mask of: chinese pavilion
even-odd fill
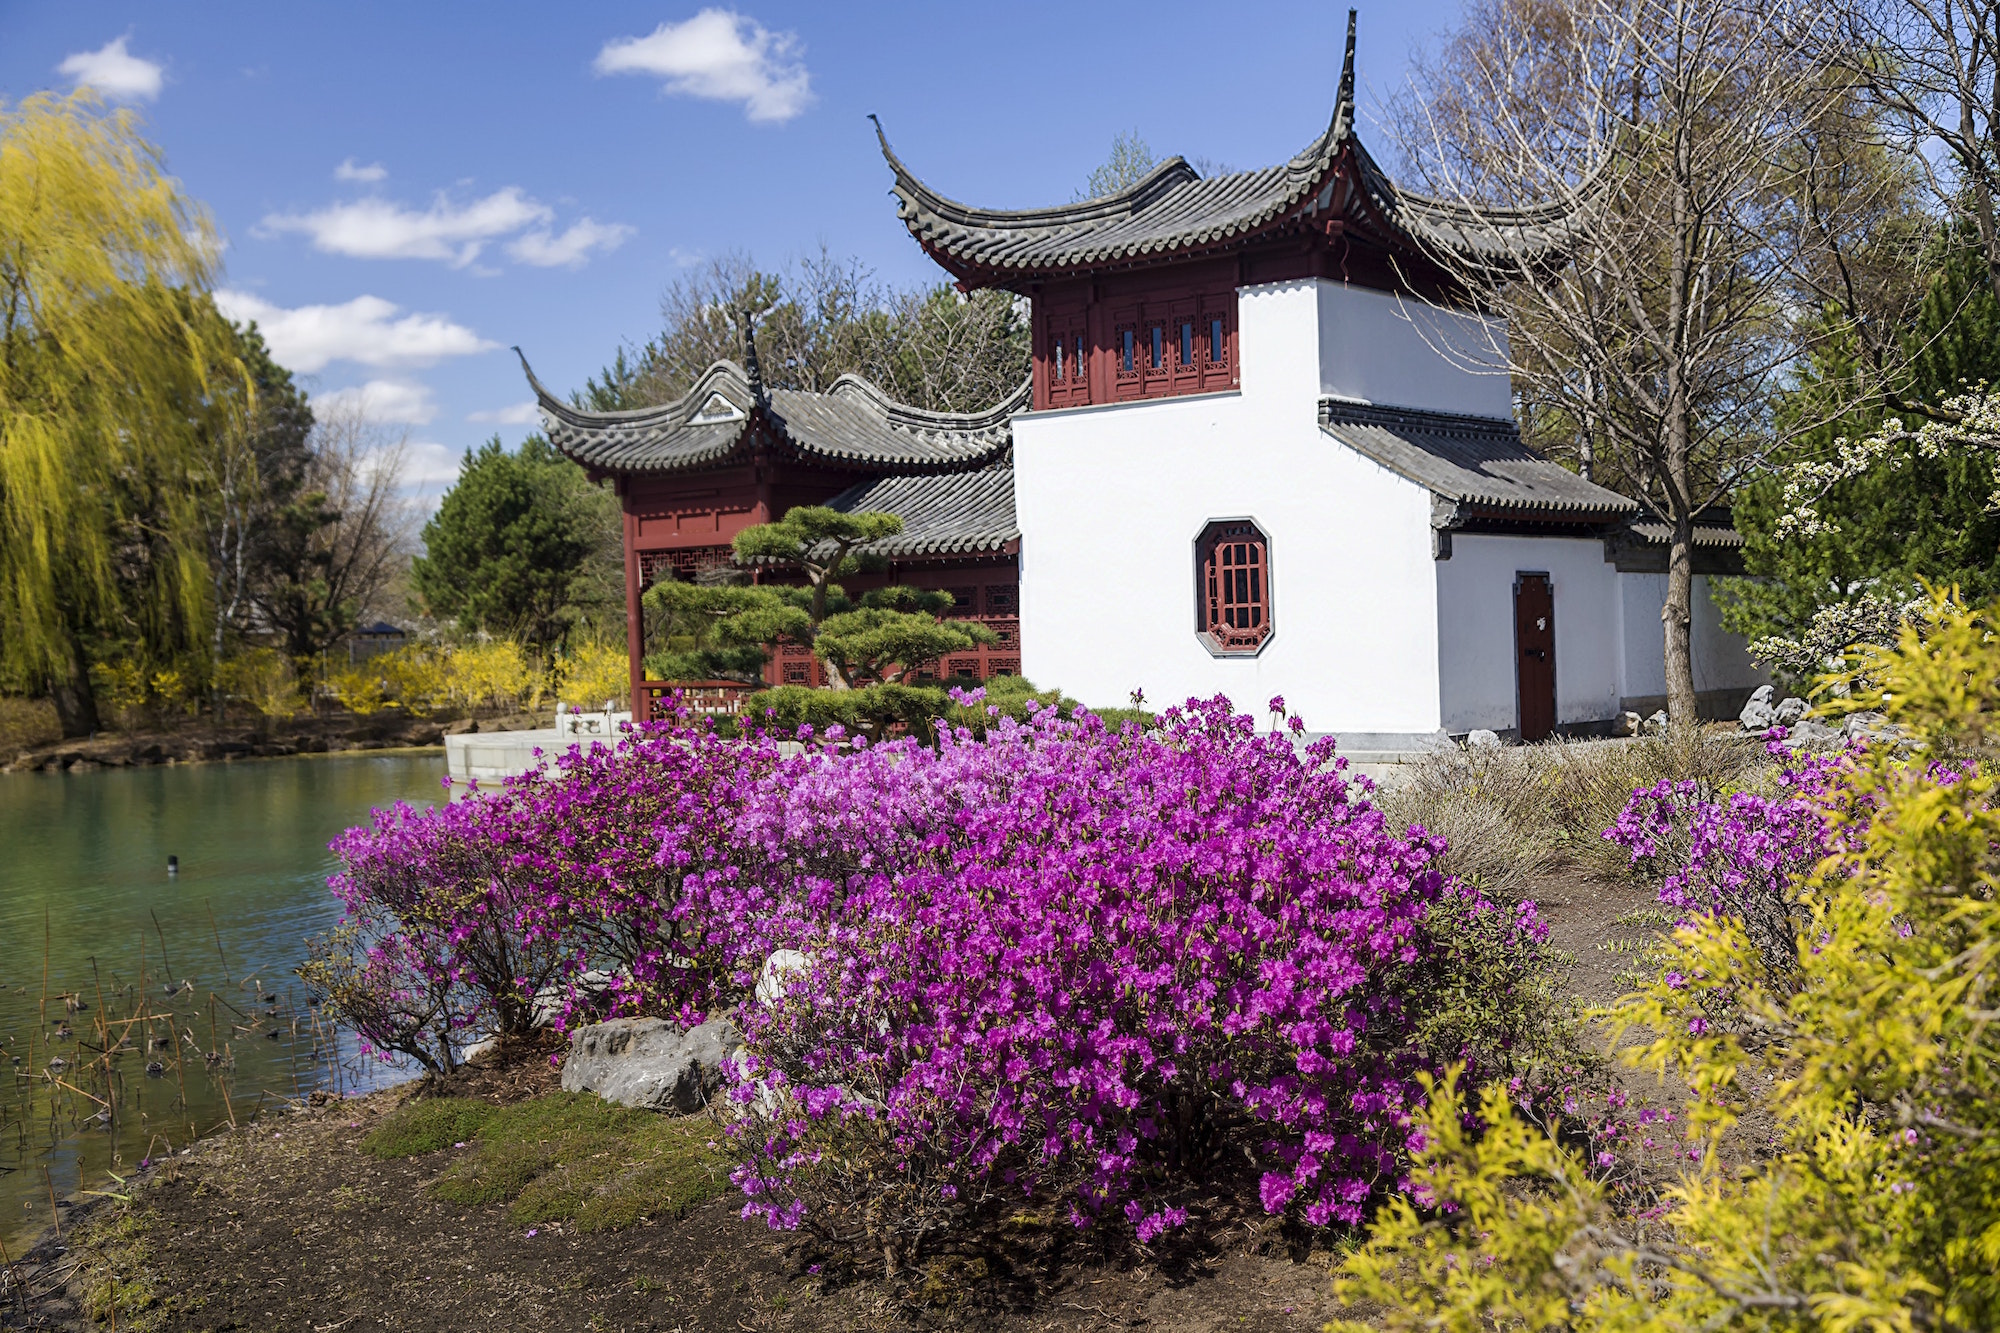
[[[1501,363],[1507,330],[1452,279],[1470,267],[1498,276],[1559,256],[1566,217],[1559,208],[1479,214],[1399,189],[1371,158],[1354,129],[1354,15],[1330,124],[1281,166],[1206,178],[1176,157],[1115,195],[1044,209],[994,210],[959,204],[924,185],[877,131],[903,225],[962,288],[1001,287],[1032,302],[1031,381],[1011,400],[967,417],[918,412],[851,378],[822,395],[763,390],[752,372],[721,362],[680,401],[635,413],[580,413],[535,386],[552,441],[598,476],[616,477],[624,508],[636,699],[652,687],[638,679],[638,591],[666,567],[686,576],[727,560],[730,536],[802,502],[898,512],[906,530],[881,546],[896,581],[951,589],[1006,636],[1004,646],[933,668],[960,677],[1014,670],[1094,704],[1118,703],[1137,687],[1158,703],[1222,693],[1247,712],[1277,694],[1351,752],[1402,752],[1478,727],[1535,739],[1559,728],[1587,729],[1663,698],[1661,535],[1635,502],[1538,456],[1520,440]],[[1711,710],[1733,709],[1759,679],[1740,642],[1720,629],[1705,580],[1735,570],[1726,529],[1699,547],[1694,648],[1698,689]],[[779,659],[775,678],[815,680],[810,661]]]

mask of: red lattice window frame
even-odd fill
[[[700,574],[733,565],[733,548],[727,545],[710,546],[641,551],[637,553],[641,589],[647,588],[667,577],[669,570],[675,580],[692,583]]]
[[[1204,529],[1196,544],[1197,586],[1197,629],[1209,648],[1215,653],[1255,655],[1273,634],[1270,544],[1266,535],[1249,519],[1214,521]]]

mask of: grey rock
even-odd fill
[[[786,977],[790,974],[800,972],[809,966],[810,960],[806,954],[793,949],[780,949],[773,952],[764,964],[754,991],[755,998],[759,1004],[770,1005],[782,1000],[787,990]]]
[[[1844,740],[1841,732],[1815,719],[1803,719],[1791,728],[1785,742],[1788,747],[1795,748],[1803,746],[1816,748],[1838,745]]]
[[[1845,718],[1841,729],[1845,738],[1872,743],[1893,743],[1902,737],[1902,729],[1887,721],[1886,716],[1879,712],[1866,711],[1850,714]]]
[[[1665,709],[1660,709],[1644,720],[1643,727],[1644,731],[1649,734],[1665,734],[1669,727],[1669,716]]]
[[[1502,748],[1502,743],[1499,737],[1494,731],[1486,729],[1476,729],[1468,732],[1465,743],[1468,749],[1495,750]]]
[[[1778,725],[1790,727],[1799,722],[1805,715],[1808,710],[1808,704],[1802,699],[1795,697],[1787,697],[1776,707],[1775,714]]]
[[[1739,716],[1739,724],[1742,729],[1755,732],[1766,731],[1777,724],[1776,710],[1773,705],[1774,687],[1767,684],[1757,688],[1746,703]]]
[[[573,1034],[560,1081],[566,1092],[590,1091],[609,1101],[631,1107],[688,1114],[703,1108],[723,1085],[726,1064],[743,1043],[740,1032],[729,1019],[714,1019],[686,1032],[662,1020],[650,1018],[623,1018],[583,1027]]]
[[[556,1024],[570,998],[571,988],[563,984],[551,984],[536,991],[531,1002],[531,1025],[536,1028],[546,1028]],[[586,1007],[593,1005],[622,980],[629,980],[629,975],[622,969],[618,972],[600,969],[590,969],[579,975],[574,981],[574,992],[577,1000]]]

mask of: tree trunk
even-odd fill
[[[52,699],[58,715],[62,737],[68,739],[86,737],[101,729],[99,713],[92,685],[80,651],[73,651],[71,668],[67,679],[56,680],[52,688]]]
[[[1698,724],[1698,703],[1692,672],[1691,629],[1692,586],[1692,518],[1683,507],[1676,506],[1669,552],[1666,594],[1661,614],[1664,634],[1664,664],[1669,722],[1675,728]]]

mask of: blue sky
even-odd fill
[[[866,113],[878,113],[902,158],[939,189],[971,203],[1017,208],[1068,200],[1121,130],[1137,129],[1155,151],[1250,168],[1287,158],[1323,127],[1337,78],[1346,9],[1320,4],[836,5],[749,0],[734,9],[670,3],[524,4],[0,3],[0,98],[91,83],[141,112],[171,171],[212,211],[227,237],[225,306],[260,319],[278,352],[318,398],[357,395],[391,432],[409,432],[413,486],[434,500],[466,448],[497,432],[511,444],[530,430],[526,390],[508,346],[521,344],[546,382],[565,392],[657,326],[660,291],[689,265],[737,249],[770,266],[825,244],[899,285],[942,278],[898,224]],[[1412,0],[1360,12],[1362,119],[1405,78],[1408,55],[1456,18],[1458,0]]]

